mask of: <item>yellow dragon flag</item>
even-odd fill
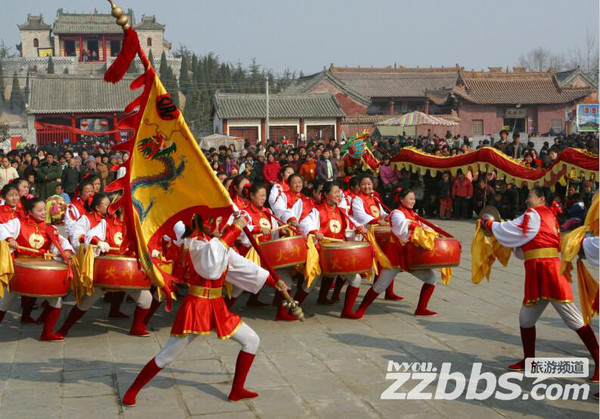
[[[135,249],[142,266],[157,286],[164,288],[167,273],[159,269],[151,257],[151,250],[161,248],[161,239],[164,234],[172,234],[174,224],[180,220],[189,225],[193,215],[199,213],[206,217],[228,217],[232,212],[232,204],[228,193],[218,180],[188,127],[181,113],[159,79],[139,45],[137,34],[131,27],[125,31],[123,52],[107,72],[104,80],[115,83],[121,79],[137,53],[145,69],[144,73],[130,84],[132,90],[143,88],[143,93],[126,108],[125,113],[133,112],[119,126],[135,129],[135,134],[132,139],[113,148],[128,151],[131,157],[122,165],[126,170],[125,176],[108,185],[106,191],[123,191],[120,197],[111,207],[112,211],[122,207],[126,232],[123,248]]]

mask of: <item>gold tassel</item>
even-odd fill
[[[592,304],[599,289],[599,284],[591,275],[583,263],[583,262],[580,258],[577,262],[577,267],[578,285],[583,319],[586,325],[590,323],[594,315],[594,312],[592,308]]]
[[[439,270],[441,271],[442,283],[445,285],[449,285],[451,281],[453,273],[453,269],[450,267],[444,267]]]
[[[377,263],[384,269],[392,269],[392,265],[388,258],[382,250],[375,238],[374,233],[372,225],[368,231],[367,240],[371,245],[374,253],[374,257]],[[375,271],[378,275],[378,270],[374,261]]]
[[[304,277],[308,287],[310,287],[315,278],[321,274],[321,270],[319,262],[319,254],[314,243],[314,235],[310,234],[307,239],[307,257],[305,267]]]
[[[14,269],[13,260],[10,252],[10,248],[7,241],[3,240],[0,243],[0,297],[3,298],[4,296],[4,288],[9,289],[9,283],[12,278],[14,274]]]

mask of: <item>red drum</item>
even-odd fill
[[[396,238],[392,244],[392,232],[390,226],[375,226],[373,232],[376,241],[380,248],[385,254],[388,258],[392,265],[392,269],[402,269],[399,259],[399,249],[402,245],[400,244],[398,239]]]
[[[328,243],[321,243],[319,255],[321,268],[323,276],[330,276],[360,274],[370,271],[373,266],[373,252],[369,242],[330,242]]]
[[[391,227],[387,226],[374,226],[373,233],[375,238],[381,249],[385,251],[386,248],[391,239],[392,232],[391,231]]]
[[[261,250],[273,269],[278,269],[296,266],[305,264],[307,256],[307,246],[304,237],[300,235],[296,235],[298,236],[286,237],[267,241],[260,243]]]
[[[145,274],[136,258],[120,255],[104,255],[95,258],[94,269],[94,285],[102,288],[111,289],[141,289],[145,290],[150,289],[151,283],[150,278]]]
[[[46,298],[59,297],[65,296],[69,292],[70,282],[68,279],[68,267],[65,263],[37,258],[18,258],[13,261],[14,269],[14,274],[9,284],[10,292],[25,296]]]
[[[459,266],[460,262],[461,246],[460,242],[454,238],[436,238],[434,244],[434,249],[430,250],[426,250],[411,243],[407,243],[404,248],[408,269],[417,270],[430,269],[444,267],[454,267]]]

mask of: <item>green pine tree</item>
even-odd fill
[[[29,87],[30,81],[30,72],[29,67],[27,70],[25,86],[23,91],[25,104],[26,103],[28,103],[29,99],[29,95],[30,91]]]
[[[47,74],[53,74],[55,73],[54,62],[52,56],[49,56],[48,62],[47,65]]]
[[[191,89],[190,82],[188,63],[187,55],[183,55],[181,59],[181,64],[179,80],[179,86],[181,91],[185,94]]]
[[[150,62],[151,65],[154,69],[154,60],[151,48],[149,51],[148,57],[147,57],[149,62]]]
[[[132,60],[129,67],[127,71],[127,73],[139,73],[139,71],[136,64],[135,60]]]
[[[63,74],[67,75],[68,73],[69,75],[69,71],[68,67],[65,67],[64,72],[63,70]],[[105,73],[105,70],[104,71]]]
[[[167,58],[165,52],[163,51],[160,62],[159,71],[160,78],[167,77],[168,73],[168,69],[169,67],[167,62]],[[164,84],[164,79],[163,82]]]
[[[12,86],[11,94],[9,104],[11,113],[20,114],[25,111],[25,102],[22,89],[19,84],[16,71],[14,72]]]
[[[2,66],[0,60],[0,112],[6,107],[6,103],[4,94],[5,90],[4,80]]]

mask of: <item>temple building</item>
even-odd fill
[[[29,14],[25,23],[18,26],[21,36],[20,50],[23,58],[45,57],[51,55],[57,57],[77,57],[79,62],[107,62],[112,57],[116,57],[121,49],[123,36],[122,28],[115,24],[115,19],[109,14],[95,13],[68,13],[59,8],[53,25],[46,24],[42,15],[36,16]],[[157,22],[155,16],[142,16],[140,23],[136,22],[133,12],[129,9],[128,16],[138,34],[142,46],[147,55],[151,50],[154,57],[160,57],[164,51],[168,55],[172,45],[164,39],[165,26]]]

